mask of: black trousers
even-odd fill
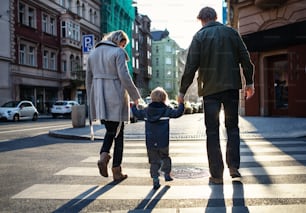
[[[220,145],[219,130],[219,114],[221,110],[221,104],[224,108],[225,118],[225,125],[227,134],[226,157],[226,163],[229,168],[235,168],[239,169],[240,165],[240,137],[239,133],[238,120],[239,90],[228,90],[223,92],[218,93],[204,97],[204,109],[207,140],[207,147],[209,166],[210,172],[212,177],[219,178],[223,178],[223,173],[224,167]]]
[[[100,148],[100,153],[105,152],[109,153],[114,141],[113,161],[112,167],[116,167],[120,166],[122,162],[123,152],[124,144],[123,146],[124,136],[124,122],[104,121],[103,122],[105,126],[106,130],[106,131],[101,149]]]

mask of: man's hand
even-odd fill
[[[246,100],[250,99],[254,94],[255,93],[255,89],[253,84],[251,85],[247,85],[245,88],[245,94]]]

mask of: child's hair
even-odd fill
[[[150,95],[152,103],[153,102],[163,102],[165,103],[168,99],[168,95],[166,91],[161,87],[158,87],[156,88],[152,91]]]

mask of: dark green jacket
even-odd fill
[[[180,93],[185,94],[187,90],[194,78],[196,71],[198,71],[198,96],[205,96],[232,89],[241,89],[242,87],[240,71],[240,65],[241,65],[246,82],[247,85],[253,84],[254,66],[251,61],[249,54],[243,41],[237,31],[218,22],[210,22],[197,32],[194,36],[189,49],[184,72],[181,81]]]

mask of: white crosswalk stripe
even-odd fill
[[[80,199],[81,200],[121,200],[148,200],[153,199],[158,193],[162,195],[157,199],[164,200],[201,200],[240,199],[245,200],[255,199],[259,200],[270,199],[306,199],[306,184],[282,181],[274,183],[272,181],[265,183],[259,182],[254,182],[254,178],[259,177],[285,177],[294,178],[297,176],[306,176],[306,168],[305,164],[306,158],[306,142],[302,140],[290,141],[254,141],[250,140],[241,142],[241,166],[240,171],[243,176],[241,184],[236,185],[232,183],[232,180],[227,171],[224,172],[224,185],[208,185],[208,175],[204,175],[200,177],[185,179],[176,179],[172,182],[165,182],[161,180],[162,185],[158,191],[152,192],[152,182],[150,177],[145,145],[143,141],[129,141],[125,143],[123,170],[129,175],[129,178],[117,185],[99,184],[40,183],[33,185],[14,195],[12,199],[35,199],[64,200]],[[206,150],[204,142],[191,141],[171,141],[170,151],[174,170],[178,168],[200,168],[208,173]],[[288,209],[293,212],[305,212],[306,205],[301,205],[288,203],[285,211],[282,205],[278,205],[230,206],[227,201],[225,207],[211,206],[206,207],[174,208],[156,208],[148,212],[245,212],[288,212]],[[71,177],[96,178],[100,176],[96,164],[99,156],[89,156],[80,161],[78,166],[67,167],[55,173],[53,177]],[[129,212],[126,210],[114,210],[113,212]],[[144,208],[140,210],[129,211],[130,212],[143,212]],[[253,162],[256,165],[250,167],[246,165]],[[112,181],[111,173],[107,180]],[[222,143],[223,150],[226,143]],[[130,179],[135,181],[129,184]],[[244,184],[243,181],[251,179]],[[142,180],[138,184],[136,180]],[[246,207],[248,211],[244,211]]]

